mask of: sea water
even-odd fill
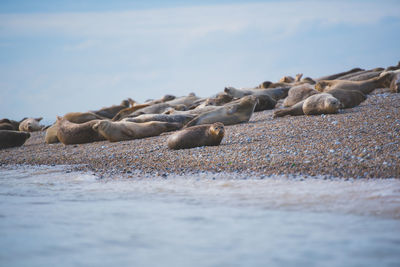
[[[103,179],[87,173],[70,172],[61,167],[19,167],[0,170],[0,266],[400,266],[400,183],[398,179],[353,180],[313,178],[306,179],[279,177],[236,176],[206,173],[183,177],[172,177]]]

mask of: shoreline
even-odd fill
[[[274,176],[262,178],[256,175],[246,175],[238,173],[199,173],[192,175],[170,175],[166,177],[156,176],[128,178],[124,176],[114,177],[100,177],[87,172],[75,172],[67,165],[47,166],[10,165],[6,167],[0,167],[0,172],[7,177],[13,177],[18,180],[23,177],[22,186],[47,186],[55,187],[73,183],[76,187],[78,182],[85,186],[91,185],[100,186],[106,186],[100,191],[105,192],[114,192],[116,186],[120,193],[129,193],[141,199],[149,197],[153,200],[166,198],[178,200],[185,199],[190,202],[199,202],[232,207],[240,207],[253,208],[272,211],[326,213],[340,215],[360,216],[373,218],[400,220],[400,214],[399,203],[400,199],[399,189],[400,179],[350,179],[319,177],[300,177]],[[1,182],[7,183],[7,178]],[[27,183],[26,179],[32,181]]]
[[[112,143],[105,141],[78,145],[46,144],[44,140],[45,132],[34,132],[24,145],[20,147],[0,150],[0,166],[17,165],[70,165],[75,171],[91,171],[100,176],[121,176],[132,177],[136,175],[165,177],[171,174],[180,175],[202,173],[200,172],[249,174],[261,176],[302,176],[307,177],[320,176],[346,178],[400,178],[400,94],[389,93],[388,89],[378,89],[369,95],[368,99],[355,108],[342,110],[337,114],[310,116],[285,117],[273,119],[271,114],[277,109],[254,113],[249,122],[226,127],[226,134],[220,145],[213,147],[204,147],[181,150],[169,150],[166,144],[166,140],[170,133],[148,138]]]

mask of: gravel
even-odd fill
[[[91,171],[100,176],[125,176],[129,177],[146,176],[155,176],[168,177],[169,174],[182,175],[196,174],[201,172],[222,173],[235,173],[257,175],[261,177],[278,175],[317,176],[352,178],[400,178],[400,94],[389,93],[388,89],[376,89],[360,106],[350,109],[342,110],[337,114],[272,118],[272,110],[254,113],[250,122],[226,127],[226,135],[218,147],[204,147],[174,151],[167,148],[166,139],[170,133],[155,137],[112,143],[105,141],[78,145],[46,144],[44,140],[45,132],[34,132],[24,145],[20,147],[0,150],[0,166],[23,165],[69,165],[73,171]]]

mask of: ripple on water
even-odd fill
[[[309,265],[345,266],[388,266],[400,262],[400,182],[394,179],[375,180],[307,179],[291,179],[280,177],[259,179],[248,175],[246,181],[238,175],[213,174],[214,180],[207,173],[186,177],[169,175],[167,179],[162,178],[98,180],[95,176],[82,173],[65,173],[64,169],[26,169],[0,170],[0,260],[7,266],[40,266],[54,264],[60,266],[83,265],[107,266],[114,265],[223,266]]]

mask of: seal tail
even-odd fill
[[[290,115],[295,116],[304,115],[303,106],[304,100],[288,108],[283,109],[275,111],[273,115],[273,118],[287,116],[285,115]]]
[[[195,117],[187,123],[185,124],[183,128],[186,128],[197,125],[199,118],[199,116],[197,116]]]

